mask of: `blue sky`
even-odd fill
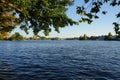
[[[112,22],[117,21],[119,20],[115,18],[117,17],[115,16],[118,11],[119,13],[120,7],[111,7],[107,4],[105,4],[102,8],[103,10],[107,10],[108,11],[106,15],[98,14],[100,17],[99,19],[93,20],[95,21],[91,24],[90,25],[86,23],[80,23],[79,25],[67,26],[63,28],[60,29],[60,33],[55,32],[53,28],[52,32],[46,37],[59,37],[64,38],[68,37],[66,38],[73,37],[77,37],[81,36],[85,34],[89,36],[96,35],[96,36],[103,35],[107,35],[110,31],[113,34],[115,34],[114,29],[113,30],[114,26],[113,27]],[[75,0],[75,2],[73,6],[69,7],[69,10],[67,11],[67,15],[74,20],[78,20],[80,19],[80,15],[76,14],[76,7],[82,4],[83,4],[83,2],[79,0]],[[31,31],[29,35],[26,35],[22,30],[21,33],[22,34],[25,36],[30,37],[28,36],[33,36],[32,32]],[[16,29],[12,32],[15,33],[13,32],[17,32],[21,31],[19,29]],[[40,36],[44,36],[44,35],[41,31],[39,34]]]

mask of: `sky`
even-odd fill
[[[116,13],[118,13],[120,9],[120,7],[111,7],[107,4],[106,4],[100,9],[105,10],[107,10],[108,11],[106,15],[100,14],[98,14],[100,18],[95,20],[94,21],[92,24],[82,23],[78,24],[80,25],[67,26],[63,28],[60,28],[60,33],[55,32],[53,28],[52,31],[49,35],[50,36],[45,36],[48,37],[56,37],[65,38],[76,37],[83,36],[85,34],[88,36],[95,36],[106,35],[110,32],[114,35],[115,35],[114,28],[113,30],[114,26],[113,27],[112,23],[119,20],[117,19],[116,18]],[[76,21],[80,20],[80,15],[76,14],[76,7],[83,4],[83,2],[79,0],[75,0],[75,2],[73,6],[67,7],[69,8],[67,12],[67,15],[74,20],[78,20]],[[23,36],[28,37],[32,37],[33,35],[32,31],[30,29],[30,33],[31,34],[27,35],[22,31],[21,32],[18,28],[16,29],[11,33],[18,32],[20,32]],[[39,34],[40,36],[44,36],[43,32],[40,32]]]

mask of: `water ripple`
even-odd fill
[[[19,42],[0,42],[0,80],[120,80],[120,44],[119,42],[97,41],[21,41]]]

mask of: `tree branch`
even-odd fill
[[[2,0],[0,1],[8,6],[13,8],[17,11],[23,14],[22,10],[17,7],[11,3],[6,1],[7,0]]]

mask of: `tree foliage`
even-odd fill
[[[43,31],[45,35],[49,35],[49,31],[50,33],[51,31],[52,26],[55,30],[55,31],[59,32],[59,28],[65,27],[65,26],[77,24],[77,22],[75,21],[74,21],[66,15],[66,10],[67,12],[68,8],[67,6],[69,6],[73,5],[74,1],[75,0],[0,0],[0,33],[9,32],[10,32],[15,28],[18,26],[27,33],[31,27],[35,35],[37,35],[39,31]],[[100,11],[102,10],[101,7],[107,3],[114,7],[115,6],[120,6],[120,0],[84,0],[85,4],[83,6],[79,6],[76,8],[77,14],[80,14],[81,18],[82,19],[78,22],[88,22],[86,23],[91,24],[93,21],[93,19],[98,19],[99,17],[97,13],[102,12],[104,15],[108,12],[106,11]],[[120,22],[118,21],[119,22],[114,22],[113,24],[118,27],[120,26]],[[116,18],[120,18],[120,12],[118,13],[116,13]]]
[[[102,6],[108,3],[109,5],[113,7],[118,6],[120,6],[120,0],[84,0],[84,3],[86,3],[82,6],[78,6],[77,9],[77,14],[80,14],[81,18],[80,22],[79,20],[80,24],[82,22],[88,22],[86,23],[91,24],[93,21],[93,19],[98,19],[99,18],[98,13],[100,13],[104,15],[107,13],[107,10],[105,11],[101,9]],[[117,38],[120,38],[120,33],[119,29],[120,25],[120,12],[119,12],[117,13],[116,14],[116,18],[118,18],[118,21],[117,22],[113,22],[115,33],[116,31]],[[110,37],[110,34],[109,35]]]
[[[80,14],[81,18],[82,19],[78,22],[88,22],[86,23],[91,24],[93,21],[93,19],[98,19],[99,18],[98,13],[100,13],[104,15],[107,13],[107,10],[105,11],[101,9],[102,6],[108,3],[109,5],[113,7],[118,6],[120,6],[120,0],[84,0],[84,2],[85,4],[81,6],[79,6],[75,9],[77,9],[77,14]],[[119,27],[120,25],[120,21],[116,22],[113,23],[116,28],[116,26]],[[120,19],[120,12],[118,13],[116,13],[116,18]]]
[[[79,37],[79,40],[87,40],[88,38],[88,37],[85,33],[84,35]]]
[[[11,40],[23,40],[24,38],[22,35],[17,32],[11,36],[10,39]]]
[[[61,28],[70,25],[76,24],[78,23],[74,21],[66,15],[67,7],[67,6],[71,6],[73,4],[73,0],[0,0],[0,32],[10,32],[18,25],[19,25],[21,29],[25,31],[27,33],[30,28],[32,28],[35,35],[37,35],[39,31],[41,31],[43,30],[45,35],[48,35],[51,30],[52,26],[55,30],[55,31],[59,32],[59,28]]]
[[[115,22],[113,24],[115,25],[114,30],[116,34],[117,39],[119,39],[120,37],[120,33],[119,28],[120,30],[119,25],[119,24]]]
[[[109,32],[107,38],[108,40],[112,40],[113,36],[112,37],[112,33]]]
[[[3,32],[5,33],[0,33],[0,40],[6,40],[10,37],[10,33],[8,32]]]

